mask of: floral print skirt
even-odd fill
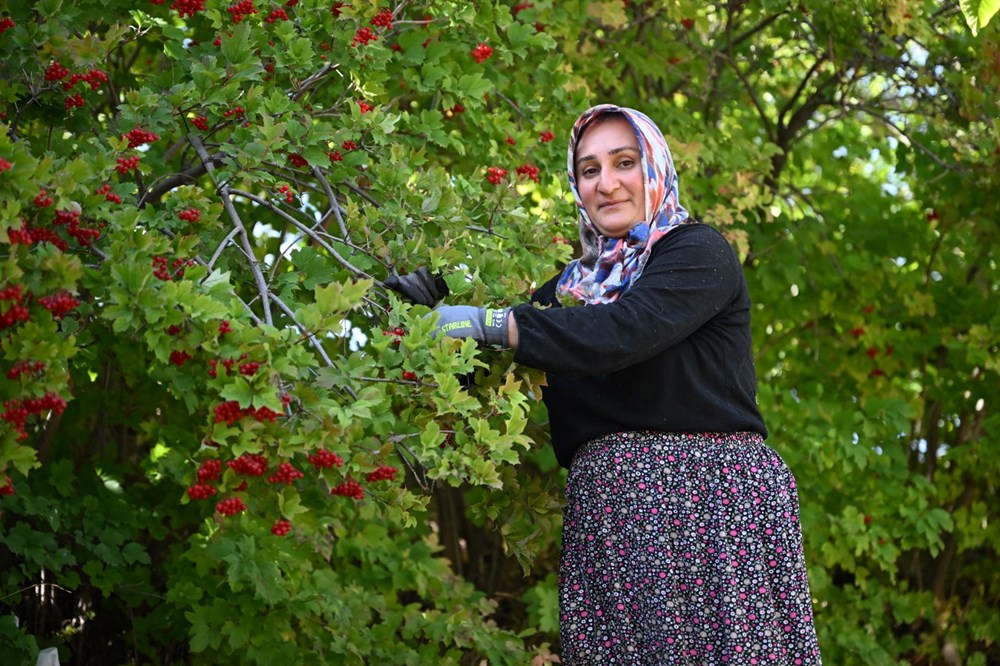
[[[628,432],[609,435],[585,444],[575,455],[567,480],[559,588],[562,663],[573,666],[664,665],[814,666],[821,664],[804,559],[795,479],[783,461],[756,433],[684,434]]]

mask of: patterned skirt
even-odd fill
[[[783,460],[754,433],[692,434],[631,432],[612,434],[585,444],[575,455],[567,480],[560,578],[560,627],[563,663],[571,666],[662,665],[814,666],[821,664],[804,559],[795,480]]]

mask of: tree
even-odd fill
[[[359,2],[80,1],[9,5],[0,21],[3,100],[0,104],[0,329],[3,364],[0,470],[10,477],[2,490],[0,653],[10,662],[53,644],[77,662],[294,662],[303,652],[330,663],[521,663],[556,652],[555,584],[560,476],[548,451],[536,372],[513,365],[509,354],[430,337],[434,318],[386,293],[380,281],[423,264],[442,271],[457,302],[516,303],[573,254],[574,212],[563,182],[565,140],[573,117],[592,103],[609,100],[643,109],[663,126],[680,174],[682,200],[697,217],[722,229],[741,252],[752,288],[761,405],[775,446],[798,476],[820,643],[829,664],[988,662],[997,659],[994,566],[1000,542],[990,505],[996,479],[997,315],[983,304],[997,291],[996,231],[998,29],[982,11],[973,36],[957,3],[622,2]]]

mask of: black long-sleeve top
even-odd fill
[[[559,464],[568,468],[578,447],[592,439],[615,432],[651,430],[665,432],[757,432],[766,437],[767,429],[756,404],[756,380],[751,348],[750,301],[743,269],[733,249],[717,230],[699,223],[675,228],[657,242],[639,279],[614,303],[561,308],[555,292],[558,275],[533,292],[532,303],[553,306],[542,310],[526,303],[512,309],[519,332],[515,361],[547,372],[547,383],[542,396],[548,409],[553,447]]]

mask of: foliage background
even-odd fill
[[[446,273],[454,302],[514,304],[573,255],[575,223],[563,176],[568,128],[579,111],[602,100],[638,107],[660,122],[675,155],[685,206],[723,231],[740,251],[752,289],[761,405],[776,447],[798,476],[811,583],[824,658],[831,664],[984,664],[1000,662],[996,522],[998,347],[997,292],[1000,43],[996,22],[968,25],[960,3],[901,0],[842,2],[636,0],[503,2],[256,2],[256,14],[216,0],[2,2],[0,42],[0,290],[0,322],[1,469],[10,479],[0,500],[0,661],[31,664],[39,647],[58,646],[63,663],[297,663],[305,653],[318,663],[548,663],[558,651],[555,581],[562,476],[548,451],[536,372],[511,365],[510,354],[429,337],[431,322],[381,289],[384,276],[426,265]],[[187,495],[209,459],[223,463],[208,500]],[[266,456],[268,472],[250,477],[224,464],[246,454]],[[224,517],[214,504],[239,497],[247,511]],[[349,481],[359,482],[364,500],[329,493]],[[368,481],[365,476],[386,465],[399,469],[395,480]],[[320,448],[340,456],[342,466],[314,467]],[[138,127],[158,137],[134,147],[125,135]],[[270,481],[284,462],[304,475]],[[508,171],[496,184],[487,180],[488,166]],[[291,523],[285,537],[270,531],[279,519]],[[472,54],[482,43],[494,49],[486,60]],[[30,407],[20,439],[18,408]],[[170,280],[153,275],[164,259]]]

